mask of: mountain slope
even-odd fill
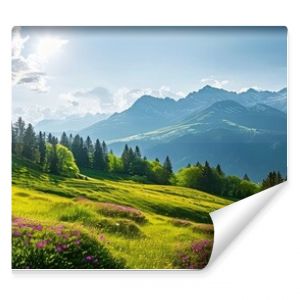
[[[203,240],[211,240],[213,236],[213,228],[211,224],[211,220],[208,213],[232,203],[231,201],[192,189],[174,186],[146,185],[127,180],[113,179],[104,177],[94,174],[86,173],[88,180],[61,177],[43,173],[37,166],[14,157],[12,177],[13,184],[12,197],[12,211],[14,218],[30,220],[35,224],[41,224],[43,228],[57,226],[87,234],[106,247],[115,258],[123,259],[127,268],[177,268],[174,262],[179,252],[185,251],[193,242]],[[18,255],[22,249],[18,248],[13,255]]]
[[[110,115],[97,113],[98,114],[87,114],[83,116],[73,115],[67,117],[63,119],[46,119],[41,121],[35,125],[36,131],[48,132],[59,135],[64,131],[67,132],[77,132],[83,129],[92,125],[93,124],[103,120],[109,117]]]
[[[97,123],[81,131],[80,134],[85,136],[89,135],[93,138],[99,138],[109,140],[124,137],[138,133],[145,132],[171,124],[176,118],[177,114],[174,112],[178,111],[175,100],[168,98],[161,99],[150,96],[142,96],[128,109],[120,113],[116,113],[106,120]]]
[[[229,100],[215,103],[205,110],[194,113],[178,124],[143,134],[133,136],[113,142],[110,146],[118,153],[126,143],[133,145],[139,145],[148,157],[164,159],[166,155],[170,156],[176,169],[197,161],[203,161],[208,160],[213,164],[221,163],[225,171],[231,174],[242,175],[247,172],[255,180],[261,180],[267,172],[273,169],[277,169],[286,175],[286,116],[283,112],[263,104],[258,104],[251,107],[246,107]]]
[[[214,88],[210,86],[206,86],[197,92],[193,92],[178,101],[168,98],[163,99],[150,96],[143,96],[136,101],[130,108],[120,113],[116,113],[106,120],[97,123],[79,132],[84,136],[90,135],[93,139],[98,138],[108,140],[106,141],[127,137],[131,135],[144,133],[177,123],[196,111],[204,110],[215,103],[226,100],[231,100],[248,107],[257,104],[265,104],[286,112],[286,88],[278,92],[258,91],[251,89],[242,93],[231,92],[223,89]]]

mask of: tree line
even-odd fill
[[[161,184],[169,184],[182,186],[196,189],[217,195],[239,199],[247,197],[256,193],[261,190],[265,189],[287,180],[281,176],[280,172],[271,171],[260,185],[251,181],[246,173],[243,178],[235,176],[227,176],[223,171],[220,165],[213,167],[206,161],[202,166],[201,162],[181,168],[175,175],[170,158],[167,156],[162,164],[159,159],[149,160],[144,156],[143,157],[138,146],[132,147],[125,145],[122,153],[120,157],[109,151],[105,141],[101,142],[98,138],[94,144],[89,136],[85,140],[79,135],[67,135],[64,131],[59,141],[59,139],[50,133],[46,135],[43,131],[36,134],[33,127],[30,123],[26,126],[25,122],[20,117],[12,126],[12,153],[25,158],[40,165],[44,172],[65,176],[79,176],[80,170],[89,169],[116,174],[122,174],[130,176],[140,181]]]
[[[12,153],[30,160],[40,165],[44,171],[59,175],[72,176],[79,174],[80,170],[87,169],[91,169],[118,174],[122,174],[139,177],[139,179],[159,184],[170,184],[173,176],[172,164],[168,155],[162,164],[157,158],[153,161],[143,157],[138,146],[134,148],[125,145],[122,155],[119,157],[114,154],[112,150],[108,151],[106,143],[97,139],[94,145],[89,136],[85,140],[79,135],[67,135],[64,131],[60,140],[50,133],[46,135],[43,131],[36,135],[33,127],[30,123],[26,126],[25,122],[20,117],[12,126]]]

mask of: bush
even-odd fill
[[[199,240],[201,241],[196,241],[191,244],[188,248],[178,252],[174,262],[174,266],[178,268],[185,269],[202,269],[208,264],[212,251],[213,242],[209,240]]]
[[[100,203],[96,206],[98,206],[98,212],[106,216],[112,217],[116,217],[127,218],[132,220],[138,223],[142,224],[147,222],[147,220],[143,214],[138,209],[127,206],[114,204],[112,203]]]
[[[119,235],[123,235],[129,238],[139,238],[143,236],[143,235],[139,228],[136,224],[131,221],[127,220],[120,220],[112,221],[105,219],[104,219],[99,222],[98,223],[96,227],[102,231]]]
[[[54,226],[45,226],[22,219],[18,218],[13,218],[12,243],[12,268],[17,269],[108,269],[114,269],[125,268],[124,262],[113,257],[105,246],[95,239],[77,230],[70,230],[62,225]]]

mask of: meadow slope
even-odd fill
[[[43,173],[38,166],[14,157],[12,169],[12,211],[13,217],[44,226],[62,226],[81,232],[106,248],[112,256],[123,261],[125,268],[167,269],[171,268],[194,267],[191,265],[178,263],[183,254],[194,248],[197,253],[197,242],[213,240],[213,227],[208,213],[231,203],[231,201],[192,189],[174,186],[167,186],[138,183],[123,177],[109,177],[104,174],[84,172],[84,179],[66,178]],[[13,248],[13,257],[17,252],[21,249]],[[37,243],[38,247],[44,245]]]

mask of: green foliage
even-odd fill
[[[84,169],[84,173],[90,180],[84,180],[71,177],[65,177],[43,172],[38,165],[14,155],[13,160],[13,190],[12,203],[13,215],[32,220],[37,224],[45,224],[50,226],[63,225],[67,228],[77,229],[99,244],[105,246],[114,258],[120,258],[124,259],[128,268],[174,268],[174,259],[177,255],[179,247],[183,249],[194,241],[213,238],[212,231],[194,231],[195,226],[205,223],[212,226],[208,213],[231,203],[231,201],[195,190],[183,187],[166,185],[142,184],[132,181],[128,175],[115,175],[90,169]],[[191,226],[174,226],[171,220],[175,218],[189,222]],[[24,244],[18,244],[13,254],[24,250]],[[82,257],[82,253],[76,253],[77,257]]]
[[[39,157],[37,156],[39,155],[37,147],[37,143],[35,133],[32,125],[29,123],[24,133],[23,140],[23,144],[22,155],[26,158],[33,161],[38,161]]]
[[[280,172],[278,172],[272,171],[271,173],[270,171],[266,178],[262,181],[261,188],[263,190],[271,187],[281,183],[285,181],[286,179],[283,178]]]
[[[189,187],[192,188],[199,189],[199,183],[201,179],[202,169],[202,167],[190,166],[191,167],[182,168],[176,175],[176,181],[179,186]]]
[[[247,197],[256,193],[259,191],[259,186],[249,180],[242,179],[236,176],[226,176],[219,165],[215,168],[210,167],[209,163],[207,161],[203,167],[199,162],[196,165],[183,168],[176,174],[176,185],[183,186],[193,188],[201,190],[218,195],[224,196],[237,199],[241,199]]]
[[[109,153],[108,156],[108,168],[109,172],[114,173],[119,173],[119,174],[124,172],[124,168],[122,159],[118,157],[112,153]]]
[[[64,146],[60,144],[56,145],[57,144],[52,144],[47,143],[46,146],[46,167],[50,172],[54,174],[58,174],[62,176],[71,177],[73,177],[80,172],[76,164],[72,153],[69,149]]]
[[[116,259],[112,256],[106,247],[94,239],[78,230],[71,230],[63,225],[50,226],[46,226],[16,217],[13,221],[12,242],[12,267],[15,269],[24,269],[28,268],[33,269],[108,269],[124,268],[124,261]]]

